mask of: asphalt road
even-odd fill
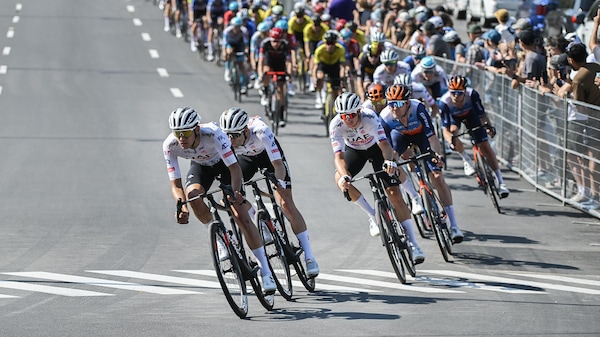
[[[167,116],[177,106],[188,105],[198,109],[204,121],[215,121],[223,110],[234,104],[232,94],[222,76],[222,69],[199,60],[182,41],[163,31],[161,14],[151,1],[101,1],[31,0],[26,2],[0,1],[0,152],[0,266],[0,336],[223,336],[227,335],[328,336],[566,336],[599,334],[598,305],[600,298],[600,226],[599,222],[532,189],[512,171],[503,171],[512,195],[501,202],[505,214],[497,214],[488,199],[476,188],[474,179],[463,176],[459,159],[451,155],[446,176],[453,191],[458,220],[467,238],[457,247],[451,263],[444,262],[433,239],[419,239],[427,257],[407,286],[398,284],[379,239],[370,238],[365,214],[345,200],[333,183],[332,153],[310,95],[292,98],[289,125],[281,130],[280,141],[290,162],[296,201],[307,220],[315,253],[321,268],[316,292],[310,293],[295,285],[295,300],[289,303],[277,295],[274,311],[266,312],[252,296],[248,320],[239,320],[229,308],[216,282],[208,256],[206,228],[196,221],[182,227],[172,220],[175,208],[161,151],[162,140],[169,134]],[[255,91],[242,104],[250,113],[263,114]]]

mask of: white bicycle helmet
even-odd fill
[[[411,55],[414,57],[424,57],[426,53],[426,51],[425,47],[421,44],[416,44],[411,47]]]
[[[238,107],[232,107],[222,113],[219,120],[219,123],[222,130],[227,133],[234,133],[241,132],[248,125],[249,119],[247,113],[242,109]]]
[[[393,84],[398,84],[408,86],[410,86],[412,82],[412,78],[410,73],[404,73],[406,74],[401,74],[397,75],[394,79]]]
[[[343,114],[355,112],[359,109],[361,105],[361,101],[358,95],[354,93],[349,92],[345,92],[338,96],[335,101],[335,106],[337,114]]]
[[[169,124],[170,128],[174,131],[183,130],[188,130],[193,128],[200,123],[200,117],[193,108],[186,107],[180,107],[171,113],[169,120]]]
[[[386,40],[385,34],[383,32],[379,31],[375,31],[371,36],[371,41],[374,42],[382,43],[383,42]]]
[[[398,53],[394,50],[392,49],[388,49],[383,51],[380,57],[380,61],[383,63],[387,63],[396,62],[398,61],[399,57]]]

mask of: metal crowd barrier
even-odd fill
[[[576,179],[580,179],[586,187],[600,184],[600,107],[569,99],[561,98],[551,94],[543,94],[522,84],[516,89],[511,89],[511,79],[503,75],[482,71],[471,65],[459,63],[441,58],[436,58],[437,64],[443,67],[449,77],[453,74],[462,74],[470,79],[472,87],[480,93],[486,111],[498,134],[490,142],[500,161],[509,168],[519,174],[536,188],[559,200],[563,207],[566,203],[600,219],[600,203],[598,199],[600,187],[591,189],[595,194],[595,202],[576,202],[570,199],[578,192]],[[398,50],[402,57],[408,56],[409,50]]]

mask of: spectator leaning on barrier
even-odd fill
[[[502,54],[498,48],[501,39],[501,35],[496,30],[492,29],[483,34],[482,38],[485,42],[485,49],[487,50],[486,57],[483,61],[475,62],[475,66],[481,70],[486,70],[494,73],[498,73],[503,74],[506,70],[504,63],[504,59]]]
[[[518,87],[519,83],[523,83],[532,84],[537,82],[544,83],[548,82],[546,70],[546,62],[545,57],[538,53],[535,49],[535,36],[533,32],[528,30],[526,30],[519,33],[517,36],[519,40],[519,46],[525,53],[525,58],[521,67],[520,68],[520,73],[517,73],[508,68],[506,72],[513,79],[512,84],[513,89]]]
[[[594,18],[594,22],[592,30],[590,34],[589,47],[593,54],[595,58],[596,62],[600,62],[600,45],[598,42],[597,33],[598,35],[598,29],[600,22],[600,9],[599,7],[597,14]],[[597,85],[600,84],[600,83],[597,83]],[[599,79],[600,81],[600,76]]]
[[[443,22],[441,18],[437,16],[433,16],[424,23],[421,29],[428,38],[428,42],[426,46],[426,51],[427,55],[433,56],[444,57],[450,57],[451,51],[449,45],[444,41],[442,37],[443,31]]]
[[[591,105],[600,106],[600,89],[594,82],[595,77],[600,71],[600,64],[586,62],[587,55],[586,46],[580,43],[574,43],[567,46],[567,55],[569,63],[577,73],[573,79],[572,83],[574,99]],[[589,184],[590,194],[590,199],[584,206],[595,209],[600,207],[598,200],[598,184],[600,181],[600,172],[597,172],[594,159],[600,158],[600,114],[595,110],[587,109],[579,105],[579,111],[588,115],[588,121],[586,129],[587,146],[590,159],[588,165],[590,182]]]
[[[466,63],[473,65],[477,62],[481,62],[485,60],[487,55],[487,51],[485,49],[485,42],[482,36],[483,32],[480,26],[476,25],[469,26],[468,34],[470,39],[473,39],[467,44],[466,48],[467,52],[466,57]]]
[[[514,32],[508,24],[510,20],[509,13],[506,9],[500,9],[495,12],[495,16],[498,21],[498,25],[496,25],[495,30],[499,32],[501,36],[501,41],[509,44],[513,43],[515,39]]]

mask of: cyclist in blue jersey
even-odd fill
[[[213,46],[213,39],[216,38],[217,40],[221,37],[218,36],[214,37],[213,30],[218,29],[223,27],[224,18],[224,14],[228,8],[228,4],[226,0],[209,0],[208,5],[207,16],[210,21],[210,28],[208,32],[208,52],[207,61],[214,61]]]
[[[408,150],[410,145],[416,145],[423,154],[432,150],[437,154],[428,158],[426,168],[431,181],[438,192],[439,197],[450,223],[451,237],[454,243],[461,243],[464,237],[458,226],[456,220],[451,191],[445,180],[441,170],[443,162],[439,153],[441,153],[440,144],[434,131],[431,119],[424,105],[419,101],[411,98],[412,92],[410,87],[398,84],[394,84],[385,91],[388,105],[380,114],[380,121],[390,140],[395,151],[399,154],[403,154]]]
[[[440,98],[440,110],[442,118],[442,124],[444,128],[444,136],[464,160],[465,174],[470,175],[474,174],[473,162],[469,156],[465,153],[463,145],[460,141],[453,142],[452,135],[458,132],[461,123],[464,123],[467,128],[471,129],[485,124],[487,127],[476,130],[473,135],[475,142],[481,150],[495,174],[498,182],[498,191],[501,198],[505,198],[509,196],[509,191],[504,183],[503,179],[496,156],[488,141],[488,136],[495,137],[495,128],[492,127],[483,107],[479,93],[475,90],[471,88],[467,88],[467,81],[465,77],[460,75],[454,75],[449,82],[449,91]]]

